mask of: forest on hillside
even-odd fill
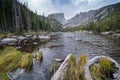
[[[35,31],[35,32],[38,31],[51,31],[62,30],[62,27],[58,25],[58,29],[56,26],[57,25],[52,25],[52,24],[48,18],[44,17],[44,13],[42,16],[38,15],[36,11],[35,12],[35,13],[28,8],[28,3],[26,2],[23,4],[22,4],[16,0],[0,0],[0,11],[1,9],[0,14],[0,32],[5,33],[21,33]],[[56,24],[58,24],[57,22]]]

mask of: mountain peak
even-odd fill
[[[58,21],[62,24],[66,23],[65,22],[65,20],[64,13],[55,13],[48,15],[48,18],[54,19]]]

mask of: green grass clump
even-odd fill
[[[4,52],[6,52],[6,51],[6,50],[3,51],[2,55],[0,55],[0,73],[5,73],[14,69],[18,67],[20,65],[18,63],[20,59],[22,56],[22,54],[18,51],[14,49],[15,50],[11,50],[7,51],[7,52],[8,52],[10,53],[6,53],[4,55]]]
[[[9,79],[6,73],[2,73],[1,75],[0,73],[0,80],[9,80]]]
[[[66,73],[64,77],[64,80],[85,80],[84,75],[84,66],[87,61],[87,56],[85,55],[81,55],[78,61],[78,63],[76,63],[76,60],[74,55],[72,55],[70,59],[70,64],[69,68],[68,68]]]
[[[28,53],[27,53],[23,55],[22,54],[21,52],[12,47],[5,47],[1,53],[0,56],[0,75],[2,73],[6,73],[10,71],[12,71],[18,68],[24,68],[28,70],[28,68],[29,70],[32,64],[32,55]]]
[[[77,71],[75,72],[77,72],[77,76],[78,76],[77,80],[85,80],[84,75],[84,66],[87,61],[87,58],[89,58],[85,55],[81,55],[78,61],[77,67]]]
[[[95,66],[95,64],[91,66],[90,69],[90,70],[93,80],[101,80],[101,76],[100,67],[97,63]]]
[[[36,61],[42,61],[43,57],[43,53],[41,49],[38,54],[36,56]]]
[[[108,80],[108,78],[111,78],[111,72],[113,72],[112,69],[112,65],[111,61],[107,58],[101,58],[98,63],[97,62],[95,66],[95,64],[90,67],[91,74],[93,79],[96,80]]]
[[[55,73],[58,68],[59,68],[60,64],[56,62],[53,62],[50,69],[50,72]]]
[[[4,49],[0,50],[0,56],[5,55],[10,53],[18,51],[14,48],[12,47],[5,47]]]
[[[107,58],[101,58],[100,61],[99,60],[101,74],[104,74],[102,75],[103,79],[105,77],[110,77],[110,74],[112,69],[112,65],[111,61]]]
[[[75,79],[75,73],[76,63],[76,59],[74,55],[71,55],[70,59],[70,63],[69,67],[66,72],[64,78],[64,80],[71,80]]]
[[[79,65],[85,65],[85,63],[86,63],[88,59],[86,58],[88,58],[87,55],[81,55],[78,62]]]
[[[20,60],[20,66],[21,68],[25,68],[26,70],[30,70],[30,69],[32,65],[32,55],[29,53],[25,53],[27,54],[24,54]]]

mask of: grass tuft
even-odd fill
[[[1,75],[0,73],[0,80],[9,80],[9,79],[6,73],[2,73]]]
[[[93,80],[101,80],[101,76],[100,67],[98,64],[95,64],[91,66],[90,69],[90,70]]]
[[[95,64],[90,67],[91,74],[94,80],[108,80],[109,77],[109,79],[112,78],[111,73],[112,71],[113,73],[112,69],[112,65],[111,61],[107,58],[101,58],[98,63]]]
[[[85,63],[86,63],[88,59],[87,55],[81,55],[78,62],[78,65],[85,65]]]
[[[110,74],[112,69],[112,65],[111,61],[107,58],[101,58],[100,61],[99,60],[101,74],[105,74],[101,76],[104,78],[105,77],[110,77]]]
[[[27,53],[23,55],[22,54],[21,52],[12,47],[5,47],[3,51],[1,51],[0,58],[0,75],[1,73],[5,73],[15,70],[17,68],[21,68],[30,69],[30,68],[32,64],[32,58],[31,54]]]
[[[43,53],[41,49],[38,54],[36,56],[36,61],[42,61],[43,59]]]
[[[32,65],[32,55],[29,53],[25,53],[27,54],[24,54],[20,60],[20,66],[21,68],[25,68],[26,70],[30,70],[30,69]]]
[[[55,73],[58,68],[59,68],[60,64],[56,62],[53,62],[50,69],[50,72]]]
[[[3,51],[2,55],[0,55],[0,64],[1,66],[0,66],[0,73],[5,73],[14,69],[17,68],[19,65],[18,63],[21,57],[23,56],[22,55],[19,51],[15,50],[13,47],[12,49],[11,48],[7,48],[9,51],[7,51],[6,49]],[[5,51],[6,53],[4,53]],[[11,49],[11,50],[10,50]]]
[[[64,77],[64,80],[85,80],[84,75],[84,65],[87,61],[87,56],[85,55],[81,55],[78,61],[78,63],[76,63],[76,59],[74,55],[72,55],[70,59],[70,64],[69,68],[68,68],[66,73]]]

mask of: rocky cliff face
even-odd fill
[[[115,10],[117,5],[120,5],[120,3],[116,3],[118,4],[115,4],[103,7],[99,9],[95,10],[91,10],[87,12],[80,12],[80,13],[75,15],[75,16],[68,20],[65,20],[64,15],[64,13],[56,13],[48,15],[49,20],[50,19],[54,19],[61,23],[63,26],[63,28],[71,27],[75,27],[88,24],[88,23],[93,22],[97,22],[102,19],[105,18],[113,12],[115,11],[113,10]]]
[[[92,21],[95,22],[104,18],[112,12],[114,11],[114,6],[113,5],[109,5],[111,6],[107,6],[96,10],[91,10],[87,12],[82,12],[76,15],[72,18],[66,21],[66,22],[63,27],[65,28],[68,27],[74,27],[87,24],[88,23]]]
[[[62,24],[66,23],[65,22],[65,20],[64,13],[56,13],[48,15],[49,20],[50,19],[54,19],[58,21]]]

